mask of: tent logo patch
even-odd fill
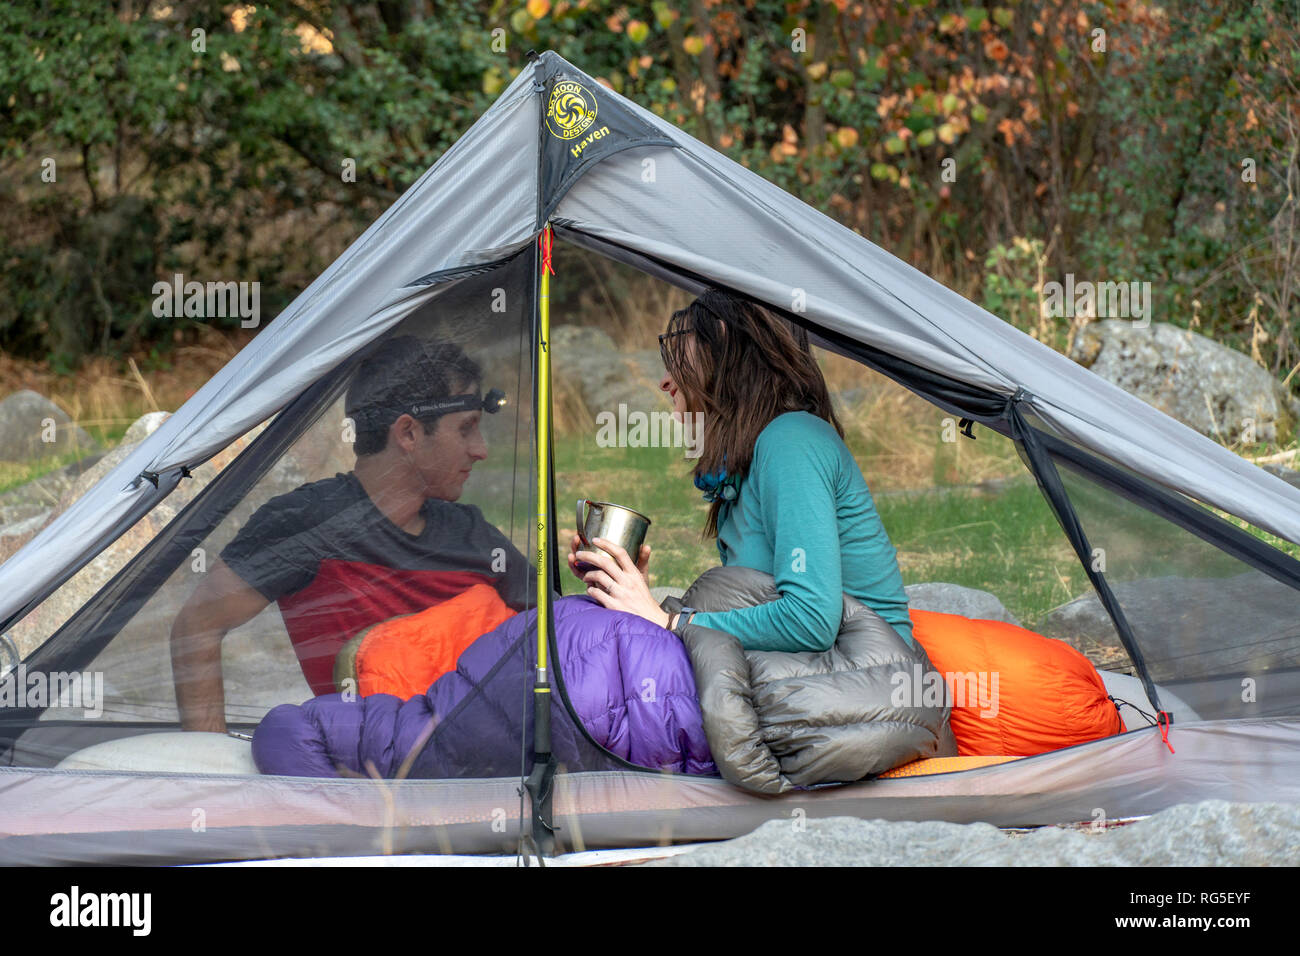
[[[578,83],[569,79],[555,83],[550,96],[546,115],[548,127],[553,135],[565,140],[575,139],[587,131],[595,121],[597,113],[597,103],[594,96]]]

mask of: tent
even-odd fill
[[[1300,800],[1300,562],[1234,521],[1300,544],[1300,492],[1020,332],[549,52],[538,55],[459,141],[244,350],[76,502],[0,568],[0,627],[28,674],[103,674],[104,712],[89,716],[48,698],[21,699],[0,710],[0,858],[8,862],[169,862],[386,852],[513,853],[524,837],[554,836],[562,850],[727,838],[795,813],[1027,826],[1147,814],[1177,803],[1213,798],[1243,801]],[[1013,442],[1121,639],[1155,714],[1164,690],[1194,707],[1199,720],[1147,727],[1055,752],[959,772],[822,787],[773,799],[741,791],[721,781],[636,766],[597,745],[573,717],[559,671],[536,681],[537,648],[517,647],[521,722],[517,766],[476,766],[471,754],[456,777],[429,780],[307,779],[122,766],[86,770],[68,758],[97,745],[178,729],[166,641],[177,607],[203,567],[271,497],[336,470],[347,394],[367,356],[398,334],[460,341],[510,399],[484,426],[492,449],[475,502],[485,516],[537,561],[541,664],[549,648],[545,614],[560,567],[549,531],[558,526],[550,456],[549,237],[695,292],[716,285],[757,299],[807,329],[813,344],[862,363],[954,416]],[[267,674],[297,674],[286,644],[257,637],[285,633],[272,605],[226,643],[228,728],[247,735],[270,705],[311,694],[301,682],[287,691]],[[167,517],[159,531],[69,615],[45,612],[149,515]],[[573,731],[586,749],[581,773],[548,763],[548,734]],[[205,463],[235,451],[232,461],[198,488]],[[1225,601],[1241,627],[1223,627]]]

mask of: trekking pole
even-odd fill
[[[557,764],[551,749],[551,708],[552,696],[548,667],[552,611],[550,581],[550,502],[549,498],[551,455],[550,415],[551,401],[549,344],[549,275],[553,273],[552,261],[553,233],[548,221],[539,237],[540,263],[536,351],[537,367],[536,379],[537,517],[537,607],[536,619],[537,639],[534,693],[534,764],[524,785],[531,797],[533,841],[540,856],[554,855],[555,833],[552,810],[553,784]]]

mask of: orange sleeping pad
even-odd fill
[[[895,768],[878,776],[882,778],[896,778],[921,776],[958,771],[999,764],[1020,759],[1012,756],[959,756],[955,757],[923,758]]]
[[[951,725],[960,756],[1026,756],[1066,747],[1122,732],[1126,730],[1098,672],[1087,658],[1071,646],[1008,623],[912,609],[913,635],[926,651],[935,670],[943,675],[953,702]]]
[[[481,635],[494,629],[514,613],[504,603],[495,589],[486,584],[474,584],[459,595],[423,611],[377,624],[366,632],[356,652],[357,692],[363,697],[378,693],[392,694],[402,699],[425,693],[431,684],[444,674],[454,669],[461,653]]]

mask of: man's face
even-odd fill
[[[488,453],[486,443],[480,430],[481,410],[450,413],[439,418],[436,425],[424,435],[422,427],[416,430],[417,438],[411,459],[425,486],[427,496],[454,502],[458,499],[475,463],[486,458]]]
[[[390,430],[389,443],[396,446],[408,468],[414,471],[426,497],[452,501],[459,500],[465,482],[475,463],[486,458],[488,453],[486,443],[480,431],[481,410],[451,413],[441,416],[428,428],[408,414],[399,417]],[[479,383],[458,383],[451,393],[455,395],[475,393]]]

